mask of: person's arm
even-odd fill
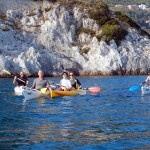
[[[30,89],[35,89],[36,85],[36,79],[34,79],[32,86]]]
[[[26,83],[26,85],[30,82],[27,80]]]
[[[26,86],[29,82],[27,78],[26,77]]]
[[[66,87],[69,91],[72,87],[72,85],[70,80],[67,80],[67,87]]]
[[[15,76],[13,82],[14,85],[17,81],[17,76]]]
[[[56,84],[56,86],[61,87],[62,85],[62,78],[58,84]]]
[[[46,83],[46,88],[48,88],[49,90],[50,86],[48,79]]]
[[[145,81],[146,83],[149,79],[149,76],[148,76]]]
[[[79,80],[77,78],[77,84],[79,85],[78,89],[82,88],[82,86]]]

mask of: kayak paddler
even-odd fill
[[[14,77],[13,84],[18,83],[18,86],[26,86],[29,82],[25,74],[23,74],[25,73],[21,71],[19,75],[19,77],[15,76]]]
[[[38,78],[34,79],[32,87],[30,89],[42,90],[40,89],[45,88],[49,89],[50,87],[49,81],[48,80],[44,78],[44,72],[41,70],[39,70],[38,73]]]
[[[68,91],[72,90],[72,86],[70,80],[66,77],[68,77],[68,73],[64,71],[61,76],[63,78],[60,80],[60,84],[57,84],[59,92],[60,91]]]
[[[145,81],[146,86],[150,86],[150,72],[149,72],[147,77]]]
[[[72,87],[75,89],[81,89],[82,87],[80,81],[75,77],[74,72],[70,72],[69,74]]]

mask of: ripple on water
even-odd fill
[[[26,101],[22,96],[15,96],[12,91],[13,87],[9,79],[6,79],[6,84],[0,82],[3,86],[3,89],[8,91],[5,93],[0,93],[0,125],[0,148],[5,149],[72,149],[76,150],[89,149],[149,149],[150,141],[149,136],[150,138],[150,95],[141,96],[140,90],[131,93],[127,90],[134,84],[143,80],[144,76],[140,76],[136,77],[98,77],[94,78],[82,77],[83,84],[85,87],[96,86],[100,86],[101,90],[100,94],[96,96],[93,96],[89,94],[85,96],[76,96],[72,97],[56,98],[52,100],[45,98],[34,99]]]

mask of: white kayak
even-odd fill
[[[143,86],[141,87],[142,95],[149,94],[150,94],[150,86]]]
[[[26,100],[42,97],[45,96],[49,96],[50,93],[51,92],[47,91],[44,93],[41,92],[41,91],[33,89],[34,90],[28,89],[24,89],[23,92],[23,96],[25,97],[25,101]]]
[[[25,86],[16,86],[14,89],[15,95],[19,95],[17,96],[23,95],[23,92],[25,88]]]

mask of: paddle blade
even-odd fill
[[[43,88],[40,90],[43,94],[46,93],[47,89],[48,88]]]
[[[9,71],[4,69],[3,72],[8,73],[6,74],[12,75]]]
[[[130,93],[131,92],[136,90],[141,87],[138,85],[136,85],[129,88]]]
[[[57,87],[55,85],[51,85],[49,86],[53,89]]]
[[[93,95],[98,95],[96,94],[100,93],[100,89],[101,91],[100,87],[92,87],[88,88],[89,92]]]
[[[76,89],[76,91],[77,91],[79,95],[86,95],[86,90],[82,89]]]

